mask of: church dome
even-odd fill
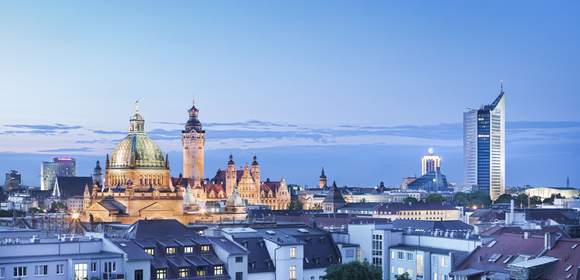
[[[129,134],[116,146],[112,153],[109,168],[161,168],[166,169],[167,167],[166,161],[161,150],[154,141],[149,138],[144,131],[144,119],[136,107],[135,112],[131,118],[130,123]]]
[[[233,208],[240,208],[245,207],[245,203],[238,191],[237,189],[238,188],[234,186],[232,193],[226,202],[225,206],[226,208],[226,210]]]

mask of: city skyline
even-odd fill
[[[0,34],[6,43],[0,46],[0,98],[9,101],[0,115],[0,166],[3,172],[18,167],[26,184],[37,184],[39,163],[61,154],[79,157],[79,170],[88,173],[96,158],[102,160],[124,133],[133,102],[139,98],[151,135],[175,164],[180,164],[178,139],[188,104],[195,98],[208,133],[207,157],[210,170],[222,166],[231,151],[247,162],[254,153],[268,162],[283,165],[277,170],[264,170],[265,174],[282,174],[292,182],[315,185],[321,166],[341,184],[375,185],[382,180],[395,187],[403,177],[420,174],[420,157],[432,146],[443,158],[443,171],[451,182],[463,183],[461,124],[464,110],[486,104],[497,95],[500,79],[504,80],[509,104],[507,119],[506,186],[527,184],[564,185],[567,175],[575,185],[574,167],[579,160],[567,155],[580,144],[580,113],[575,107],[580,101],[577,73],[580,19],[574,13],[578,4],[570,1],[550,6],[527,2],[445,3],[418,5],[402,2],[328,5],[298,1],[291,3],[254,3],[242,6],[202,3],[132,5],[128,3],[76,3],[64,1],[48,3],[0,3]]]

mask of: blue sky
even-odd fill
[[[508,184],[562,184],[568,175],[574,183],[579,160],[569,156],[579,148],[580,124],[580,31],[579,2],[573,1],[546,2],[542,1],[416,1],[291,1],[203,2],[129,1],[69,2],[64,1],[0,2],[0,96],[4,102],[0,114],[0,171],[20,165],[28,184],[37,182],[38,162],[58,153],[79,156],[79,171],[87,172],[91,161],[108,153],[122,134],[105,132],[125,131],[133,102],[140,98],[148,129],[179,167],[179,141],[174,138],[192,98],[196,98],[203,122],[208,124],[208,170],[220,167],[230,151],[248,158],[255,152],[265,160],[265,173],[300,183],[313,184],[321,166],[327,166],[343,184],[373,184],[381,180],[395,186],[402,177],[419,173],[418,159],[430,145],[442,154],[451,181],[461,182],[461,120],[464,109],[491,102],[498,93],[498,80],[505,80],[508,114]]]

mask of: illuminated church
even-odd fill
[[[182,133],[183,171],[178,178],[171,177],[168,156],[164,155],[156,143],[147,136],[144,125],[145,121],[137,106],[131,118],[128,135],[120,142],[106,159],[104,181],[99,163],[95,168],[93,176],[94,183],[91,190],[87,187],[84,192],[83,205],[85,219],[89,221],[102,221],[130,223],[143,218],[175,218],[185,223],[200,220],[208,221],[245,219],[246,205],[264,205],[276,210],[287,209],[290,203],[290,195],[285,180],[275,181],[262,181],[260,167],[255,156],[251,165],[247,164],[239,170],[235,167],[234,158],[231,154],[225,170],[218,170],[211,180],[204,177],[205,132],[198,118],[199,111],[194,105],[188,110],[189,118]],[[218,206],[219,210],[208,212],[207,205]]]

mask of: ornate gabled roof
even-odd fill
[[[338,187],[337,188],[336,182],[333,182],[333,184],[328,193],[323,201],[323,203],[346,203],[343,196],[342,197],[342,193]]]

